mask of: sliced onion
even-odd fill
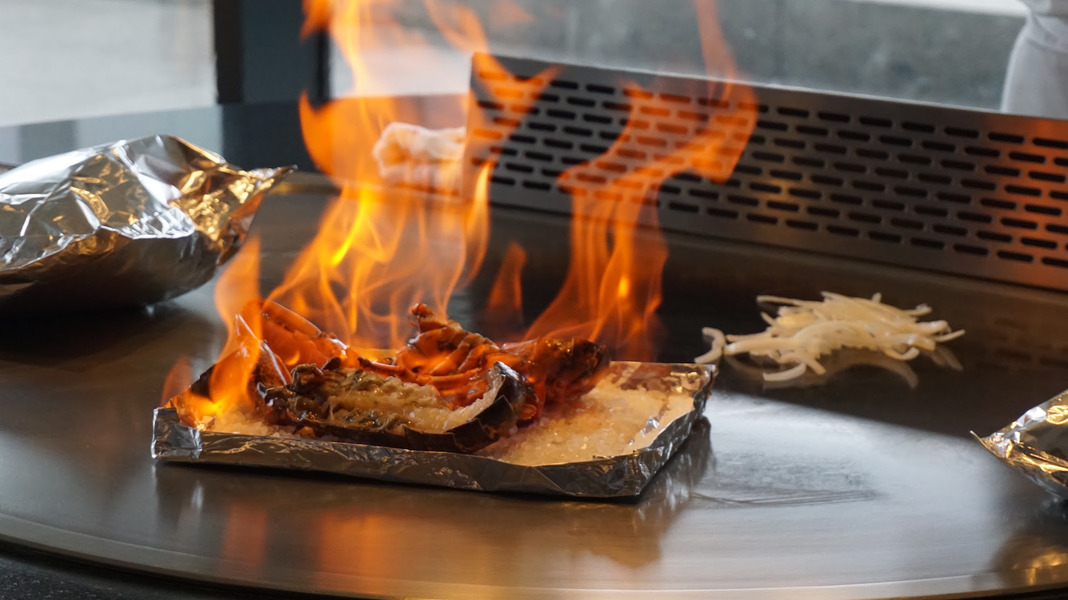
[[[804,363],[800,363],[795,366],[785,370],[771,372],[765,371],[763,377],[765,381],[774,382],[779,382],[791,380],[803,376],[807,369],[807,365]]]
[[[723,354],[724,348],[726,344],[726,339],[724,333],[720,330],[707,327],[702,330],[703,335],[709,340],[711,348],[708,352],[695,358],[694,362],[701,364],[708,363],[715,363],[719,361]]]
[[[882,303],[878,293],[869,298],[851,297],[823,291],[823,301],[811,301],[768,295],[757,296],[758,304],[779,305],[775,316],[760,314],[768,326],[764,332],[744,335],[725,335],[717,329],[707,328],[702,331],[711,344],[710,351],[694,360],[698,362],[716,362],[722,355],[735,356],[741,354],[772,361],[783,369],[763,372],[765,381],[783,382],[800,377],[809,370],[821,374],[826,371],[816,359],[841,348],[857,348],[874,350],[898,361],[910,361],[922,352],[936,352],[939,344],[964,335],[964,330],[953,331],[945,320],[920,322],[916,318],[929,314],[932,309],[924,303],[912,309],[901,309]]]

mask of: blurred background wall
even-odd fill
[[[743,77],[759,82],[993,109],[998,106],[1009,52],[1023,21],[1023,6],[1014,0],[719,0],[719,23]],[[216,102],[215,21],[216,8],[242,0],[0,0],[0,125],[211,105]],[[488,32],[491,48],[498,52],[623,67],[703,74],[696,16],[689,0],[514,0],[532,19],[501,18],[493,0],[458,1],[494,23]],[[389,74],[372,93],[456,93],[466,89],[466,53],[447,50],[446,59],[431,63],[421,53],[394,46],[374,49],[371,59]],[[383,19],[380,27],[401,27],[444,47],[421,0],[399,0]],[[297,31],[300,20],[291,18],[301,0],[248,0],[245,12],[272,31]],[[352,89],[351,76],[336,53],[330,64],[330,90],[337,95]],[[244,101],[284,100],[293,96],[293,89],[251,89]],[[252,74],[269,78],[271,60],[259,61]]]

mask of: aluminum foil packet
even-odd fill
[[[703,413],[716,371],[709,365],[614,362],[595,388],[558,414],[549,415],[541,421],[474,454],[412,450],[316,439],[239,434],[205,430],[183,424],[174,408],[155,409],[152,456],[159,461],[315,471],[392,482],[420,484],[490,492],[512,492],[597,498],[638,496],[673,454],[683,445]]]
[[[33,161],[0,174],[0,308],[21,313],[146,305],[178,296],[210,280],[217,269],[242,245],[263,195],[293,169],[288,167],[244,171],[228,163],[222,157],[174,137],[163,135],[97,146]]]
[[[1003,462],[1051,493],[1068,500],[1068,389],[1053,398],[1029,410],[1004,428],[986,437],[975,436],[983,446]]]

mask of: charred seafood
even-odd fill
[[[495,441],[516,427],[520,413],[532,400],[532,391],[513,370],[499,362],[483,375],[485,394],[465,407],[453,408],[446,405],[433,387],[408,383],[368,371],[342,367],[336,359],[321,369],[309,364],[296,367],[292,372],[293,384],[267,389],[264,394],[267,421],[272,424],[296,426],[301,433],[360,443],[422,450],[474,452]]]
[[[371,360],[291,311],[271,302],[256,301],[245,308],[240,321],[256,318],[262,326],[255,344],[259,355],[245,394],[248,401],[243,410],[251,417],[272,426],[284,426],[304,436],[420,450],[473,452],[537,420],[547,403],[558,403],[591,390],[607,366],[606,348],[586,340],[542,337],[520,343],[499,345],[484,336],[464,330],[457,322],[438,317],[426,305],[418,304],[411,309],[411,319],[419,332],[402,348],[391,356]],[[172,403],[187,422],[191,413],[182,406],[193,398],[211,399],[211,370]],[[213,369],[221,368],[231,357],[224,357]]]
[[[535,400],[525,407],[521,422],[526,423],[538,417],[547,402],[552,403],[587,392],[594,386],[607,364],[607,354],[604,347],[587,340],[543,337],[518,343],[500,346],[482,335],[466,331],[455,321],[441,319],[423,304],[416,304],[410,311],[412,321],[420,332],[392,357],[383,361],[376,361],[360,358],[358,363],[364,368],[409,382],[432,386],[438,389],[450,404],[461,407],[468,405],[484,393],[482,374],[494,364],[503,363],[521,375],[533,387]]]

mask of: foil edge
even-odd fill
[[[1010,424],[986,436],[981,436],[972,431],[972,435],[981,445],[1001,462],[1048,492],[1068,501],[1068,460],[1061,459],[1050,452],[1058,451],[1057,447],[1046,448],[1048,440],[1041,442],[1033,439],[1029,444],[1023,439],[1039,429],[1050,429],[1064,438],[1064,450],[1068,450],[1068,435],[1060,430],[1068,426],[1068,389],[1026,411]]]
[[[532,466],[519,465],[484,456],[378,447],[352,443],[207,432],[182,424],[174,408],[156,408],[153,414],[152,458],[162,462],[211,464],[321,472],[394,483],[430,485],[475,491],[529,493],[584,498],[617,498],[639,496],[689,437],[695,422],[702,417],[717,373],[711,365],[675,364],[673,369],[684,368],[701,373],[702,382],[692,393],[693,404],[688,411],[667,423],[648,446],[633,453],[581,462]]]

